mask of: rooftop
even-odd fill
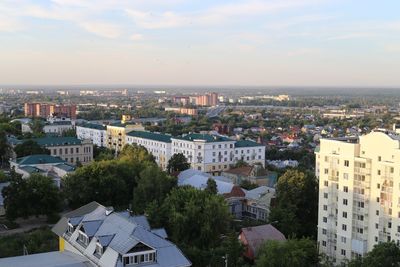
[[[81,127],[94,129],[101,130],[106,130],[106,126],[104,125],[99,124],[95,123],[83,123],[85,124],[77,125],[77,126]]]
[[[170,143],[171,143],[171,136],[169,135],[162,134],[158,133],[142,131],[133,131],[127,134],[129,136],[141,138],[148,139],[161,142]]]
[[[253,147],[260,146],[260,147],[264,146],[264,145],[257,143],[253,141],[247,140],[240,140],[236,142],[235,145],[236,148],[241,147]]]
[[[26,267],[88,267],[92,266],[87,259],[74,253],[66,251],[61,252],[57,251],[52,252],[42,253],[14,257],[4,258],[0,259],[0,266]]]
[[[175,139],[185,140],[188,141],[201,140],[207,142],[220,142],[235,141],[231,139],[223,136],[206,134],[195,133],[191,133],[183,136],[173,137]]]
[[[35,154],[37,155],[32,155],[20,158],[17,158],[15,162],[19,164],[20,165],[27,165],[46,164],[65,163],[65,161],[60,158],[45,154]]]
[[[284,235],[278,230],[275,227],[270,224],[265,224],[267,225],[253,226],[255,227],[242,228],[241,231],[245,237],[247,241],[250,248],[256,253],[258,249],[264,242],[268,240],[272,240],[285,241],[286,239]]]
[[[44,146],[54,146],[73,145],[79,145],[83,142],[82,141],[75,137],[45,137],[41,138],[37,138],[32,140],[36,141],[39,145]]]

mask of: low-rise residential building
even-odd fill
[[[106,139],[107,135],[106,126],[104,125],[92,123],[83,123],[85,124],[77,125],[76,128],[76,134],[78,139],[83,140],[88,139],[92,141],[94,145],[96,145],[99,147],[106,147]]]
[[[114,212],[112,208],[107,208],[94,201],[86,205],[65,214],[51,230],[59,237],[59,251],[49,252],[16,257],[4,258],[0,259],[0,266],[27,267],[52,267],[56,266],[91,267],[128,267],[135,266],[140,267],[144,266],[161,267],[190,267],[191,263],[176,245],[167,240],[168,236],[164,229],[151,229],[145,216],[133,216],[128,212]]]
[[[50,155],[61,158],[62,159],[69,163],[76,165],[78,162],[82,164],[87,164],[93,160],[93,143],[89,140],[81,140],[77,138],[73,137],[45,137],[41,138],[32,139],[40,145],[46,148],[50,151]]]
[[[43,127],[43,132],[47,134],[61,135],[65,132],[74,128],[74,126],[72,123],[72,121],[68,120],[70,121],[59,121],[47,122]]]
[[[171,156],[171,136],[169,135],[162,134],[150,132],[140,131],[132,131],[127,134],[126,141],[127,144],[136,144],[145,147],[154,157],[156,162],[161,168],[165,170],[167,168],[168,162]]]
[[[270,213],[270,208],[275,198],[275,189],[265,186],[261,186],[251,190],[246,190],[231,182],[230,179],[223,176],[213,176],[207,173],[192,169],[188,169],[178,174],[178,185],[180,186],[189,185],[200,190],[204,190],[207,186],[208,179],[212,179],[216,182],[218,193],[224,197],[228,204],[230,212],[238,219],[248,218],[254,220],[267,221]]]
[[[16,173],[22,174],[22,178],[28,178],[32,174],[36,173],[51,177],[56,185],[60,187],[61,182],[61,178],[68,174],[75,171],[75,167],[67,163],[59,157],[54,157],[50,155],[42,154],[37,154],[15,159],[16,160],[10,160],[10,167],[15,169]]]
[[[252,166],[245,166],[234,168],[224,171],[221,175],[228,177],[232,180],[232,182],[236,184],[240,184],[244,181],[248,181],[251,183],[256,184],[260,186],[265,186],[274,187],[277,181],[278,174],[275,172],[266,170],[264,167],[259,164],[256,164]]]
[[[270,224],[256,226],[252,227],[242,228],[239,236],[239,240],[243,245],[245,249],[244,256],[249,259],[253,260],[257,257],[257,253],[262,244],[269,240],[284,241],[286,240],[285,236],[278,230]]]

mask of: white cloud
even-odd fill
[[[134,34],[130,36],[130,40],[135,41],[140,41],[144,39],[143,35],[141,34]]]
[[[108,23],[102,22],[84,22],[79,24],[82,28],[89,32],[102,37],[109,38],[115,38],[119,37],[122,33],[120,28],[116,25]]]
[[[9,16],[0,15],[0,32],[15,32],[23,29],[23,26],[21,22],[13,18],[7,17]]]
[[[158,14],[153,13],[149,12],[144,12],[132,9],[126,9],[125,12],[131,17],[132,17],[136,24],[138,26],[145,29],[157,29],[170,28],[179,27],[188,23],[188,19],[182,15],[176,14],[169,11]]]
[[[351,33],[340,35],[330,37],[326,40],[346,40],[353,39],[366,38],[373,37],[374,35],[373,33],[367,32],[353,32],[355,33]]]

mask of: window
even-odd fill
[[[347,193],[348,191],[348,186],[344,186],[343,189],[343,191]]]
[[[326,229],[322,229],[322,234],[325,235],[327,234],[327,230]]]
[[[343,205],[348,205],[348,200],[347,199],[343,199]]]
[[[74,228],[72,224],[68,223],[67,234],[69,234],[69,235],[73,233],[75,229]]]
[[[349,161],[347,160],[344,161],[344,166],[347,167],[349,167]]]
[[[376,210],[376,215],[379,216],[379,210]]]
[[[327,205],[323,205],[323,210],[327,211]]]
[[[124,265],[138,264],[143,263],[152,262],[156,261],[156,253],[153,251],[149,252],[151,253],[145,252],[141,252],[141,254],[130,254],[126,255],[123,257],[123,261]]]
[[[347,218],[347,212],[343,212],[342,216],[344,217],[342,218]]]
[[[377,222],[375,225],[376,230],[377,229],[379,229],[379,224]]]
[[[341,250],[341,255],[345,256],[346,254],[346,250],[342,249]]]
[[[99,243],[97,241],[96,245],[95,252],[96,255],[101,256],[103,253],[103,246]]]
[[[328,197],[328,193],[324,193],[324,198],[327,199]]]
[[[348,173],[343,173],[343,178],[346,180],[348,180]]]
[[[324,169],[324,174],[328,174],[328,169]]]
[[[328,181],[324,181],[324,186],[328,186]]]
[[[342,243],[346,243],[346,237],[341,237],[341,241]]]
[[[323,217],[323,222],[326,223],[327,221],[327,217]]]
[[[326,241],[322,241],[322,246],[326,247]]]
[[[378,156],[378,161],[381,161],[381,156]]]
[[[77,241],[84,245],[85,246],[87,246],[89,243],[89,239],[87,235],[81,231],[79,231],[79,233]]]
[[[380,198],[378,197],[377,196],[376,200],[379,204],[380,201]]]
[[[378,182],[377,187],[377,189],[380,189],[380,184]]]
[[[347,231],[347,225],[343,224],[342,225],[342,229],[343,231]]]
[[[381,171],[379,169],[377,172],[378,175],[381,175]]]

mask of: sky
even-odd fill
[[[286,86],[337,86],[400,87],[400,1],[394,0],[215,0],[0,0],[0,84],[33,85],[127,84],[141,85]]]

